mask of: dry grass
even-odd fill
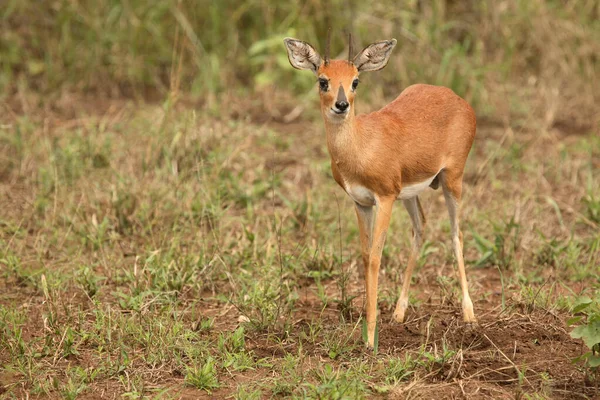
[[[425,3],[413,1],[402,5],[386,0],[376,4],[348,1],[274,4],[271,0],[255,1],[239,0],[205,4],[184,0],[167,0],[158,5],[144,0],[131,0],[125,3],[112,0],[58,1],[40,4],[34,1],[8,0],[7,12],[0,21],[0,90],[4,99],[11,101],[14,94],[33,91],[43,95],[46,102],[52,104],[66,92],[78,93],[82,91],[112,98],[163,99],[173,90],[199,98],[206,107],[218,112],[219,96],[266,92],[266,103],[274,90],[302,97],[312,86],[313,82],[290,67],[282,50],[282,37],[297,36],[321,48],[328,28],[333,27],[333,52],[345,54],[347,32],[352,31],[358,48],[380,38],[395,37],[400,41],[391,62],[394,67],[383,71],[374,79],[366,77],[372,102],[378,104],[396,95],[398,89],[417,81],[449,86],[476,106],[479,114],[514,126],[527,122],[583,132],[598,129],[599,73],[597,55],[600,51],[600,7],[597,0],[473,1],[456,2],[440,0]]]
[[[105,396],[212,397],[325,396],[419,398],[443,390],[447,397],[492,398],[509,397],[568,398],[598,395],[584,368],[570,363],[584,349],[570,337],[564,321],[577,294],[591,293],[599,287],[598,222],[592,208],[598,206],[598,136],[566,133],[554,128],[530,129],[482,125],[468,165],[463,213],[463,225],[472,291],[480,324],[470,329],[462,324],[441,193],[432,191],[423,198],[429,221],[426,244],[411,296],[412,310],[406,325],[389,322],[409,244],[410,225],[402,210],[397,208],[386,247],[382,272],[380,345],[377,357],[363,350],[360,337],[362,283],[357,274],[358,237],[351,205],[331,179],[320,121],[300,120],[292,124],[260,123],[223,116],[219,118],[183,106],[167,109],[124,102],[105,106],[103,114],[93,114],[76,101],[67,109],[22,115],[12,111],[2,125],[2,214],[1,359],[7,370],[1,377],[4,390],[19,397],[28,394],[87,398],[101,390]],[[341,320],[340,306],[350,313]]]
[[[0,344],[0,395],[12,398],[327,398],[597,398],[598,372],[572,360],[587,350],[566,325],[579,295],[597,296],[600,285],[600,147],[598,103],[599,5],[597,1],[409,2],[403,5],[334,2],[332,9],[319,2],[271,7],[269,2],[237,2],[239,13],[225,20],[230,1],[199,8],[191,1],[166,1],[155,7],[141,0],[93,2],[99,12],[91,13],[88,2],[57,1],[46,4],[9,0],[0,35]],[[425,245],[414,278],[406,324],[390,322],[407,256],[411,225],[400,206],[395,211],[383,256],[380,284],[380,341],[377,355],[364,349],[361,337],[363,282],[358,276],[358,234],[351,202],[332,180],[312,78],[290,70],[280,38],[290,34],[318,44],[328,26],[354,31],[357,46],[382,37],[397,36],[400,45],[386,70],[364,78],[358,112],[370,111],[389,101],[407,84],[422,82],[448,85],[475,105],[479,131],[466,169],[462,225],[471,291],[479,324],[463,325],[442,193],[430,190],[422,200],[428,220]],[[334,36],[334,48],[343,51],[342,34]]]

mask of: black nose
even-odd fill
[[[339,101],[335,103],[336,108],[341,111],[345,111],[348,108],[349,104],[348,102],[344,101]]]

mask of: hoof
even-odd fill
[[[397,303],[393,316],[394,321],[399,323],[403,323],[405,318],[405,313],[408,307],[408,302],[405,300],[399,300]]]
[[[405,310],[398,310],[394,312],[393,317],[394,321],[398,323],[402,323],[404,322],[405,314]]]
[[[464,322],[469,323],[476,323],[477,321],[474,314],[472,302],[468,299],[465,301],[463,301],[463,316]]]

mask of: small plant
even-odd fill
[[[239,326],[233,333],[229,335],[225,334],[220,334],[218,342],[218,347],[221,352],[239,352],[245,350],[245,343],[244,328]]]
[[[131,376],[128,374],[118,375],[118,379],[125,391],[122,395],[123,398],[132,399],[141,399],[145,398],[144,393],[146,390],[144,381],[142,377],[138,376]]]
[[[514,215],[508,222],[500,224],[494,224],[493,228],[494,232],[494,240],[493,242],[485,238],[472,229],[471,229],[476,247],[480,254],[480,258],[475,262],[475,266],[496,266],[503,270],[507,270],[515,258],[515,254],[520,244],[520,226],[515,220]]]
[[[16,359],[21,359],[25,357],[27,345],[23,338],[23,331],[22,327],[26,320],[26,315],[17,310],[0,305],[0,347],[7,350],[11,358]]]
[[[77,350],[76,339],[76,333],[70,328],[72,327],[67,327],[64,335],[63,348],[63,357],[67,358],[70,356],[75,356],[79,355],[79,351]]]
[[[163,254],[158,252],[153,252],[146,258],[138,275],[146,278],[140,279],[128,271],[125,272],[126,278],[135,283],[138,290],[142,290],[142,287],[156,291],[164,292],[170,296],[175,297],[188,285],[191,283],[194,274],[192,265],[184,259],[177,259],[171,251],[168,251]],[[176,243],[172,243],[171,246],[176,246]]]
[[[240,327],[230,334],[220,334],[217,347],[222,355],[222,364],[223,368],[230,369],[237,371],[241,371],[254,369],[256,364],[254,360],[252,352],[246,351],[244,327]]]
[[[589,350],[573,361],[582,361],[589,367],[596,371],[600,365],[600,302],[598,299],[594,300],[586,296],[582,296],[576,302],[573,308],[573,314],[579,314],[568,320],[568,325],[572,326],[578,324],[570,333],[571,337],[581,339]]]
[[[589,193],[582,199],[588,218],[597,223],[600,223],[600,196],[596,197],[593,193]]]
[[[352,321],[352,304],[353,300],[358,296],[356,295],[348,295],[348,285],[350,274],[347,270],[341,274],[337,282],[340,289],[340,299],[334,301],[338,303],[338,310],[340,311],[340,315],[343,321]]]
[[[67,369],[68,381],[64,384],[62,388],[62,392],[63,398],[68,399],[75,399],[87,389],[88,384],[94,380],[98,373],[97,370],[92,370],[88,371],[78,366],[77,367],[69,368]]]
[[[150,291],[145,291],[140,293],[130,294],[119,291],[112,293],[118,299],[118,303],[120,307],[124,310],[140,312],[144,308],[145,304],[147,304],[151,301],[147,299],[154,294]]]
[[[105,242],[109,241],[109,235],[112,229],[111,222],[106,216],[98,223],[97,218],[94,213],[94,215],[92,218],[91,226],[86,226],[87,232],[84,233],[84,242],[88,245],[90,249],[95,250],[101,249]]]
[[[200,332],[208,332],[212,330],[214,323],[214,318],[206,317],[201,317],[199,321],[195,324],[195,330],[199,331]]]
[[[553,267],[559,266],[561,256],[565,251],[569,245],[569,243],[553,237],[549,241],[542,233],[541,236],[544,241],[542,248],[537,252],[536,257],[536,261],[541,265],[547,265]]]
[[[385,370],[386,372],[386,383],[392,385],[396,385],[403,381],[407,380],[409,378],[414,374],[415,360],[407,353],[404,358],[392,358],[388,360]]]
[[[26,271],[22,268],[21,263],[18,257],[12,254],[2,254],[0,260],[0,265],[4,266],[3,270],[3,274],[5,278],[9,278],[11,275],[15,278],[18,285],[25,285],[30,279],[31,274]]]
[[[100,283],[107,279],[101,276],[94,273],[93,269],[88,266],[83,266],[78,272],[76,279],[77,282],[84,291],[90,298],[96,295],[100,287]]]
[[[72,400],[76,399],[87,387],[84,383],[73,380],[73,378],[69,377],[67,382],[62,389],[62,393],[65,399]]]
[[[241,291],[242,294],[238,300],[232,300],[233,304],[239,309],[242,314],[249,318],[249,326],[258,331],[267,331],[274,328],[276,329],[281,327],[287,323],[287,319],[291,314],[298,296],[299,295],[286,284],[278,281],[273,281],[261,282],[255,285],[249,285],[245,290]]]
[[[355,342],[353,338],[353,331],[347,333],[341,328],[339,328],[327,333],[323,341],[323,347],[330,359],[335,360],[341,358],[345,355],[351,353],[355,346]]]
[[[315,372],[318,382],[318,384],[306,383],[302,386],[303,392],[302,398],[333,399],[361,399],[366,397],[366,389],[361,379],[357,377],[350,371],[335,370],[331,365],[327,364],[319,370]]]
[[[303,376],[301,374],[302,369],[301,366],[302,365],[300,356],[295,356],[290,353],[285,353],[281,367],[281,373],[275,380],[273,385],[269,389],[274,397],[286,397],[286,398],[290,397],[295,389],[300,386],[303,380]]]
[[[438,353],[437,349],[433,352],[423,350],[421,354],[421,359],[416,362],[416,364],[425,368],[430,372],[437,368],[437,369],[442,370],[455,355],[456,351],[452,350],[447,347],[446,343],[443,343],[442,354]]]
[[[199,389],[204,390],[210,394],[212,390],[220,387],[217,377],[217,371],[215,361],[212,357],[208,357],[204,365],[200,366],[186,367],[185,382],[187,384],[195,387]]]
[[[222,367],[226,369],[231,369],[235,371],[242,371],[251,370],[255,369],[256,364],[251,354],[247,352],[242,352],[234,353],[227,352],[225,355]]]
[[[239,400],[258,400],[262,398],[262,394],[260,390],[258,389],[254,389],[250,388],[246,385],[240,385],[237,390],[237,391],[233,396],[234,399]]]

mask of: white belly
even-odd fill
[[[375,206],[375,195],[371,190],[361,185],[345,182],[345,189],[349,196],[357,203],[363,206]],[[427,180],[403,186],[401,191],[397,198],[402,200],[409,199],[418,195],[426,189],[432,182],[437,174],[427,179]]]
[[[435,177],[435,175],[430,178],[424,181],[412,184],[412,185],[403,186],[401,192],[397,198],[402,200],[409,199],[416,196],[426,189],[431,184]]]

